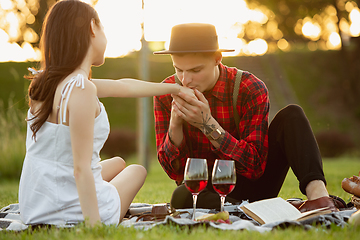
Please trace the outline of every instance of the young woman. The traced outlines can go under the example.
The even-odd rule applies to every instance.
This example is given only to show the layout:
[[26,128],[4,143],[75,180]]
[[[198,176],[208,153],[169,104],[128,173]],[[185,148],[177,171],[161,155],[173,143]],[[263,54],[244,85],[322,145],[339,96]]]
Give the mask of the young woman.
[[27,224],[54,224],[58,225],[84,222],[91,226],[101,222],[105,224],[117,224],[121,221],[133,199],[145,181],[146,171],[141,165],[125,166],[124,160],[118,157],[100,162],[99,153],[109,133],[109,123],[105,109],[98,97],[143,97],[166,94],[191,93],[192,90],[173,84],[160,84],[131,79],[111,80],[89,80],[91,65],[98,66],[104,63],[104,53],[107,42],[102,25],[96,12],[89,4],[76,0],[64,0],[56,3],[48,12],[42,29],[41,48],[43,56],[40,70],[32,79],[29,90],[28,130],[26,144],[26,153],[19,186],[19,202],[22,221]]

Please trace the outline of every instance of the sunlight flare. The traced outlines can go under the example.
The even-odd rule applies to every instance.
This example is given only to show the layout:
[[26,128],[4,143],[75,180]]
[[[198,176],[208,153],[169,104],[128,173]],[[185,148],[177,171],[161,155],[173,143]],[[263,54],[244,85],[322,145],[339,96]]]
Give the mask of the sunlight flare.
[[304,36],[314,41],[318,40],[320,37],[321,32],[321,28],[319,24],[317,23],[313,23],[310,18],[305,18],[304,21],[305,22],[302,27],[302,32]]
[[349,14],[349,17],[351,21],[351,24],[349,30],[352,37],[359,37],[360,35],[360,12],[359,8],[353,8]]
[[341,40],[340,35],[336,32],[332,32],[329,36],[326,46],[329,48],[327,49],[331,49],[333,50],[337,49],[337,50],[341,48]]

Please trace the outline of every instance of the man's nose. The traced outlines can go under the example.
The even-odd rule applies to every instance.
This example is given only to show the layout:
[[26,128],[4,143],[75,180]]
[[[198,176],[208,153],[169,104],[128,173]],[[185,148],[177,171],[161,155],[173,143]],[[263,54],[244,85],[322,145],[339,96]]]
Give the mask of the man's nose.
[[188,87],[189,83],[192,81],[191,74],[187,72],[184,71],[182,75],[182,77],[181,81],[183,85],[183,86]]

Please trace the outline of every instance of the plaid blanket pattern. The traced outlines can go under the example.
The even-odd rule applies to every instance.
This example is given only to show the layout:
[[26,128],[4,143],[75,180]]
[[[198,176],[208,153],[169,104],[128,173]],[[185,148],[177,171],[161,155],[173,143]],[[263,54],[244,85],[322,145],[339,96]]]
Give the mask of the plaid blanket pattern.
[[20,218],[19,204],[11,204],[2,208],[0,211],[0,231],[6,230],[13,231],[21,231],[25,230],[29,227],[23,223],[22,222]]

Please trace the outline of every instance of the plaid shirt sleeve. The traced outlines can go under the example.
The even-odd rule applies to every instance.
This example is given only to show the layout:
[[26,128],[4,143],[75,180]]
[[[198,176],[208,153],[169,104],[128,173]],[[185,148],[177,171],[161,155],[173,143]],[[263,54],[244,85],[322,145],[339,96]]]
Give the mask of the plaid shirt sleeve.
[[[185,160],[189,155],[189,150],[184,139],[178,148],[172,142],[168,134],[171,112],[171,107],[172,97],[168,94],[169,95],[157,96],[154,97],[154,110],[155,124],[156,140],[158,160],[161,165],[170,178],[178,182],[182,181],[186,162]],[[169,77],[163,82],[174,83],[174,77]]]
[[239,129],[240,135],[238,140],[227,131],[219,149],[211,148],[217,154],[220,159],[232,159],[236,161],[236,167],[237,173],[242,175],[250,179],[257,179],[262,175],[265,169],[268,150],[268,121],[269,103],[268,92],[265,84],[250,73],[244,72],[242,77],[237,104],[237,110],[240,116]]

